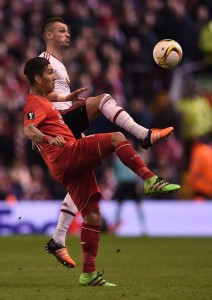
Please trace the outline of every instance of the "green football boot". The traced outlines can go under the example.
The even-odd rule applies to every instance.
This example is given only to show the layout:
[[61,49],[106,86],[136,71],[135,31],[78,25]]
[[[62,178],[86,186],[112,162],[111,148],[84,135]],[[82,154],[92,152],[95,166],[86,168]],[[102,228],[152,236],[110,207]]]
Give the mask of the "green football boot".
[[144,181],[144,194],[148,195],[155,194],[163,193],[167,193],[179,190],[180,189],[180,185],[176,184],[172,184],[168,182],[162,178],[155,175],[155,176],[152,177],[145,180]]
[[79,280],[79,284],[82,286],[100,286],[109,287],[113,287],[118,286],[112,283],[107,282],[102,276],[102,275],[95,271],[96,272],[88,273],[82,273],[80,276]]

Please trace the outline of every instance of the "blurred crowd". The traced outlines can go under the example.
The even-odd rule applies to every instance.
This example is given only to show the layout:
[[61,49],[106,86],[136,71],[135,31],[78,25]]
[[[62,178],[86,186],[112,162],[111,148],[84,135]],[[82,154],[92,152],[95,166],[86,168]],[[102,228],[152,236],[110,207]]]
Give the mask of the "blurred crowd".
[[[38,154],[34,153],[23,135],[23,119],[22,110],[28,88],[28,84],[23,74],[23,66],[27,60],[40,54],[45,49],[40,33],[41,24],[46,18],[61,15],[71,28],[71,44],[64,54],[64,63],[69,73],[72,91],[80,87],[87,87],[88,91],[84,96],[96,95],[100,93],[110,93],[118,103],[126,109],[137,122],[148,128],[174,126],[176,131],[169,139],[156,145],[148,151],[141,149],[137,141],[131,136],[127,136],[150,168],[169,181],[180,183],[182,187],[181,191],[173,196],[168,195],[166,199],[212,199],[212,152],[211,143],[212,119],[211,111],[212,103],[212,2],[207,0],[64,0],[0,0],[0,199],[10,201],[40,199],[62,199],[65,194],[64,189],[53,180]],[[102,197],[106,199],[144,199],[141,181],[117,160],[115,156],[111,156],[104,164],[95,171],[102,191]],[[156,65],[152,57],[153,48],[158,41],[165,38],[174,39],[183,47],[183,60],[176,69],[164,70]],[[86,134],[121,130],[104,118],[100,117]]]

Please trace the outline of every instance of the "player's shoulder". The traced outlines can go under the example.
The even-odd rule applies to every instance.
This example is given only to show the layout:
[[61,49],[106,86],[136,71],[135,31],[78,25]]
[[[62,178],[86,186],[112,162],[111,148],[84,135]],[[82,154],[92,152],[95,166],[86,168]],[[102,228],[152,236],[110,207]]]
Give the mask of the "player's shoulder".
[[27,95],[25,103],[23,108],[24,110],[24,114],[25,114],[30,111],[30,112],[33,111],[33,112],[38,111],[42,113],[49,110],[52,106],[50,102],[44,97],[36,95],[30,94],[28,95]]
[[43,57],[47,59],[50,63],[52,65],[54,65],[58,62],[56,60],[49,52],[45,51],[43,52],[39,55],[39,57]]
[[56,66],[60,65],[63,63],[60,61],[48,52],[46,51],[45,51],[43,52],[39,55],[39,57],[43,57],[47,59],[51,64],[51,65]]
[[52,56],[51,55],[49,52],[45,51],[43,52],[39,55],[39,57],[43,57],[49,60],[50,60]]
[[26,95],[26,101],[31,101],[32,100],[39,101],[40,97],[40,96],[33,94],[29,93],[31,94]]
[[26,97],[25,106],[28,105],[42,105],[40,104],[44,105],[45,102],[48,102],[48,100],[44,97],[38,95],[32,94],[28,94]]

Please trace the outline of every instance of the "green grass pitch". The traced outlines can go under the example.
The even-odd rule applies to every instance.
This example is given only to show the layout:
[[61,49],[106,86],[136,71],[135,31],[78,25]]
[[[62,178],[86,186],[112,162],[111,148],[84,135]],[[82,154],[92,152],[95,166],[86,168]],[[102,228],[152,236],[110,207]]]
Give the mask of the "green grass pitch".
[[105,299],[110,300],[124,299],[129,300],[133,299],[152,300],[212,300],[212,239],[208,238],[120,238],[115,236],[102,234],[101,239],[98,260],[98,270],[101,274],[104,268],[104,276],[108,281],[115,282],[118,286],[113,288],[99,287],[79,287],[78,280],[82,266],[80,241],[78,237],[69,237],[67,244],[78,265],[75,269],[67,269],[61,266],[53,256],[44,252],[44,244],[50,238],[46,236],[22,236],[0,237],[0,300],[17,300],[21,299],[26,300],[86,300]]

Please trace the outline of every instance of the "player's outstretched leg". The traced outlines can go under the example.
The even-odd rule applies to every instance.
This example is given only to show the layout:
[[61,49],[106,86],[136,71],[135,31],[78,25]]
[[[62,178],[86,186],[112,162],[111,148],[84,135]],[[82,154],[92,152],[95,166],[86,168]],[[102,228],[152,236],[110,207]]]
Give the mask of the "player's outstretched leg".
[[131,144],[127,141],[122,133],[112,133],[112,140],[115,148],[115,152],[124,165],[125,165],[138,175],[138,176],[144,180],[144,192],[146,195],[151,194],[166,193],[176,191],[180,189],[180,185],[176,184],[171,184],[162,178],[159,177],[149,170],[141,158],[136,151],[132,148]]
[[176,191],[180,189],[180,185],[176,184],[172,184],[167,182],[167,181],[162,178],[155,175],[145,180],[144,181],[144,194],[148,195],[162,193],[167,193]]
[[73,268],[77,265],[76,264],[74,261],[70,256],[68,252],[67,248],[62,245],[55,242],[54,239],[50,239],[50,240],[45,246],[45,251],[54,255],[59,262],[64,266],[68,268]]
[[140,139],[140,144],[143,149],[149,149],[147,148],[152,147],[153,144],[161,140],[163,140],[165,139],[173,132],[174,128],[172,127],[166,127],[168,128],[161,129],[155,128],[149,129],[147,136],[143,139]]
[[138,139],[142,148],[147,149],[155,143],[168,137],[172,133],[174,129],[173,127],[169,127],[162,129],[154,128],[148,129],[136,123],[130,115],[121,107],[117,103],[109,94],[104,94],[97,97],[92,98],[92,101],[87,101],[90,106],[94,104],[94,98],[100,102],[99,105],[99,109],[103,115],[112,122],[124,129],[130,133]]
[[96,272],[88,273],[82,273],[80,276],[79,280],[79,284],[82,286],[100,286],[109,287],[113,287],[118,286],[112,283],[107,282],[102,276],[102,275],[95,271]]

